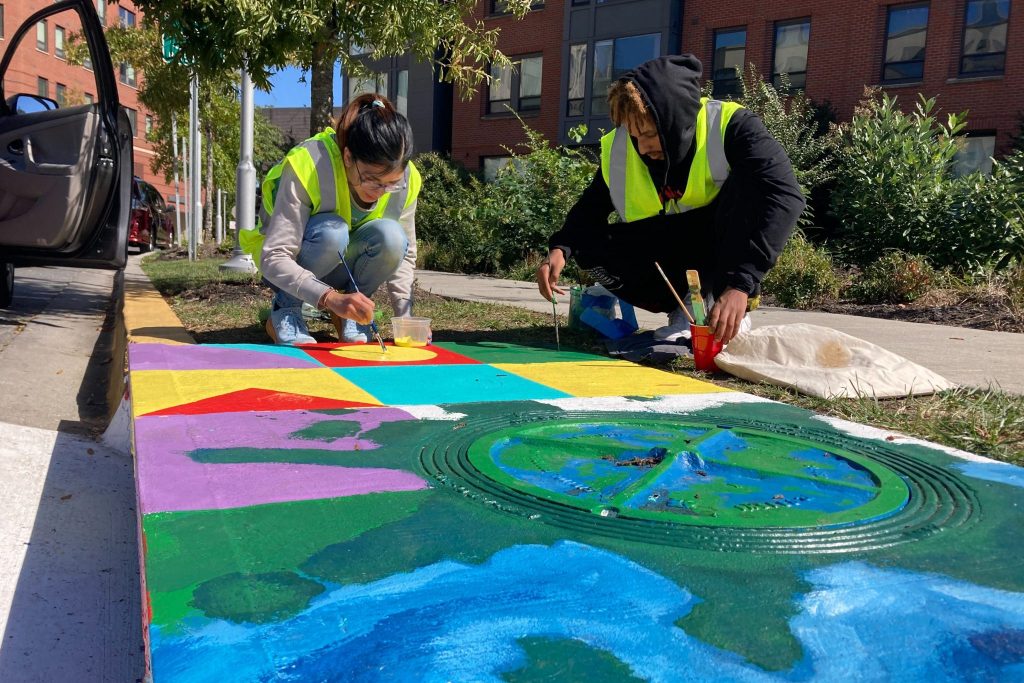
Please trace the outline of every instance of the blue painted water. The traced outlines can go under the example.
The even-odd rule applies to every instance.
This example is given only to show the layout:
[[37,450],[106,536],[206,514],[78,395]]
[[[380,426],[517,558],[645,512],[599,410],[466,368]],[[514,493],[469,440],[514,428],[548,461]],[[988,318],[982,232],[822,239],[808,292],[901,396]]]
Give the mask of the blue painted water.
[[968,476],[980,479],[1009,485],[1024,488],[1024,468],[1006,463],[996,462],[965,462],[953,466]]
[[794,596],[795,614],[788,627],[803,649],[803,658],[787,671],[766,672],[732,653],[707,644],[674,625],[701,600],[684,588],[621,556],[567,540],[551,546],[515,546],[499,552],[479,566],[444,561],[367,584],[333,587],[301,614],[278,623],[255,626],[200,618],[173,636],[151,627],[155,681],[499,681],[501,674],[528,665],[516,640],[527,637],[574,639],[615,656],[637,676],[652,681],[833,681],[898,680],[939,682],[968,680],[1021,681],[1024,671],[1024,594],[1002,591],[934,575],[848,562],[805,572],[809,592]]

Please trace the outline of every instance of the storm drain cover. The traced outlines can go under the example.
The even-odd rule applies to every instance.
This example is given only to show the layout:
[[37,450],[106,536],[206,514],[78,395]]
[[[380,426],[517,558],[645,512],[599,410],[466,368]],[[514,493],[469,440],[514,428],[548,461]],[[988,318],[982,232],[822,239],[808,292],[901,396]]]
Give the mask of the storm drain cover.
[[470,423],[451,444],[425,449],[420,462],[439,481],[498,508],[547,523],[646,542],[717,549],[765,552],[844,552],[893,545],[966,522],[976,506],[971,493],[941,469],[883,448],[849,447],[833,435],[733,420],[729,422],[691,422],[674,416],[578,415],[567,418],[502,419],[485,419]]

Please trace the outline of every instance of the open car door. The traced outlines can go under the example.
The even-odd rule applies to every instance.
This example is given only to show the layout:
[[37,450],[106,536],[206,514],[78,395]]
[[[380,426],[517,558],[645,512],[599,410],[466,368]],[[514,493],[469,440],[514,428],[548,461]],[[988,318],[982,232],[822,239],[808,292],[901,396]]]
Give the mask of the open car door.
[[[126,263],[131,181],[133,163],[132,132],[128,116],[120,107],[113,67],[101,24],[91,0],[64,0],[36,12],[14,33],[0,62],[0,267],[7,269],[17,265],[61,265],[102,268],[122,268]],[[15,57],[38,47],[37,25],[45,21],[41,34],[45,45],[47,25],[60,24],[70,35],[79,29],[88,46],[89,62],[76,66],[54,58],[53,73],[39,74],[39,85],[60,79],[59,69],[88,70],[95,76],[95,92],[72,93],[57,90],[57,100],[24,91],[29,78],[16,67],[25,59]]]

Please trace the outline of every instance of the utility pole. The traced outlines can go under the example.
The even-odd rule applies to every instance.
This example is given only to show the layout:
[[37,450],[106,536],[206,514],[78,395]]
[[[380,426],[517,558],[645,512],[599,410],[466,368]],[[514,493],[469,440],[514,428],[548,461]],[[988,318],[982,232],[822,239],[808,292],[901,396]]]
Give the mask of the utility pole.
[[254,96],[252,82],[246,65],[241,74],[241,127],[240,158],[236,173],[236,203],[235,216],[236,220],[235,247],[229,260],[220,266],[221,270],[255,273],[257,269],[250,255],[242,251],[240,244],[241,231],[255,229],[255,197],[256,173],[253,160],[254,124]]
[[176,114],[172,113],[172,130],[173,164],[173,170],[175,194],[175,235],[174,244],[180,246],[181,242],[181,225],[180,202],[179,176],[178,171],[178,157],[179,149],[178,144]]

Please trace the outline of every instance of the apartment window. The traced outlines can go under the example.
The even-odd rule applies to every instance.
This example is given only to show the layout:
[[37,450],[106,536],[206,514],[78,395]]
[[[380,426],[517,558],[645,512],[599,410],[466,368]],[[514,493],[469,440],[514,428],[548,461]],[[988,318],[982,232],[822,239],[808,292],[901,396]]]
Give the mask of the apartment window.
[[388,84],[388,74],[384,73],[369,75],[371,76],[362,78],[351,76],[347,77],[348,85],[348,101],[350,101],[359,95],[365,93],[381,93],[386,95]]
[[882,80],[888,83],[915,82],[922,80],[924,63],[929,6],[926,4],[890,6],[888,12],[884,65]]
[[66,85],[59,83],[55,84],[55,96],[54,98],[58,104],[60,108],[65,108],[67,101]]
[[660,54],[660,34],[656,33],[594,42],[594,61],[591,96],[591,115],[605,114],[608,112],[607,99],[607,90],[610,84],[628,71],[642,63],[654,58]]
[[147,140],[152,133],[153,127],[153,117],[150,115],[145,115],[145,133]]
[[95,100],[93,95],[90,93],[84,93],[84,99],[87,104],[93,104]]
[[573,117],[580,117],[585,115],[586,62],[587,54],[587,47],[585,43],[570,46],[570,60],[568,76],[568,87],[566,116]]
[[136,24],[136,18],[135,13],[132,12],[123,7],[119,7],[119,25],[123,28],[135,28]]
[[138,114],[137,110],[131,108],[125,107],[126,112],[128,115],[131,130],[133,138],[137,136],[138,122]]
[[[502,15],[509,14],[508,4],[506,0],[490,0],[489,5],[490,15]],[[544,0],[534,0],[530,6],[531,10],[544,7]]]
[[795,89],[805,89],[806,82],[807,59],[810,29],[810,20],[806,19],[784,22],[776,22],[775,29],[773,67],[773,85],[777,87],[781,85],[781,74],[787,74],[790,86]]
[[406,68],[398,72],[397,77],[395,106],[398,112],[408,117],[408,80],[409,72]]
[[55,26],[54,42],[55,50],[54,52],[55,56],[61,59],[66,59],[65,46],[65,29],[60,26]]
[[120,67],[120,82],[133,87],[136,87],[136,75],[134,67],[130,64],[126,62],[121,62]]
[[966,4],[962,54],[960,68],[960,75],[983,75],[1003,73],[1005,65],[1008,19],[1010,10],[1010,0],[969,0]]
[[482,157],[482,164],[483,174],[485,182],[493,182],[496,178],[499,171],[512,161],[512,157],[508,156],[494,156],[492,157]]
[[44,97],[49,97],[49,83],[47,79],[42,77],[37,77],[37,91],[39,96]]
[[48,29],[46,20],[42,20],[36,23],[37,49],[44,52],[48,52]]
[[729,95],[739,95],[742,91],[740,78],[744,70],[745,56],[746,28],[734,29],[715,30],[714,39],[713,70],[713,96],[719,98]]
[[518,59],[510,66],[491,65],[491,80],[488,90],[487,113],[492,114],[506,113],[510,109],[516,111],[535,111],[540,109],[543,60],[542,56],[532,56]]
[[104,25],[106,24],[106,0],[96,0],[96,8],[99,19],[101,24]]
[[960,147],[954,158],[954,171],[956,175],[961,176],[968,175],[972,173],[979,172],[985,175],[991,175],[993,159],[995,152],[996,137],[994,132],[968,133],[968,135],[959,139]]

